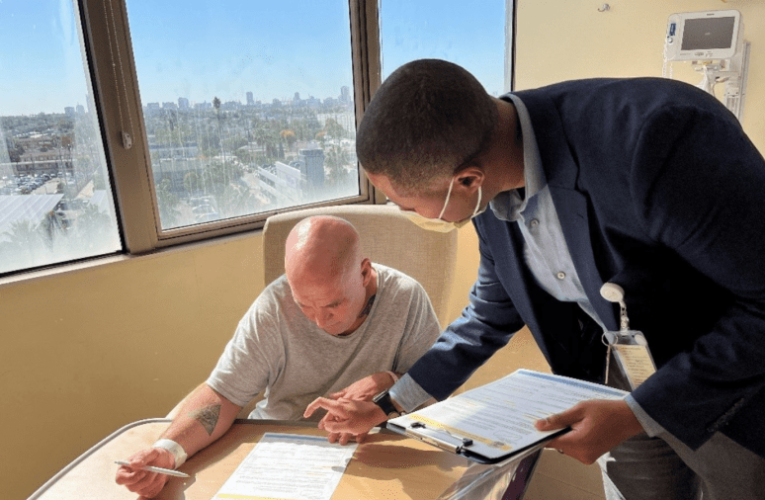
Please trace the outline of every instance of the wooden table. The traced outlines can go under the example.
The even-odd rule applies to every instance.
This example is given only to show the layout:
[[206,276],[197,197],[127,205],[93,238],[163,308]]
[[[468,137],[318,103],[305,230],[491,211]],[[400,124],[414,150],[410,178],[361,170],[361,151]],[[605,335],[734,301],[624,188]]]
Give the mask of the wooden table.
[[[417,441],[384,430],[369,436],[368,441],[359,446],[331,500],[390,500],[394,499],[443,500],[454,498],[502,498],[515,466],[483,466]],[[127,458],[137,451],[150,446],[169,423],[170,419],[151,419],[133,423],[120,429],[86,452],[43,485],[28,500],[135,500],[139,497],[113,481],[117,467],[114,460]],[[315,423],[254,420],[237,420],[229,431],[220,439],[188,460],[180,469],[192,477],[170,479],[156,500],[210,500],[266,432],[325,436],[325,432],[317,429]],[[468,496],[460,496],[474,486],[484,492]],[[496,479],[508,477],[504,484]]]

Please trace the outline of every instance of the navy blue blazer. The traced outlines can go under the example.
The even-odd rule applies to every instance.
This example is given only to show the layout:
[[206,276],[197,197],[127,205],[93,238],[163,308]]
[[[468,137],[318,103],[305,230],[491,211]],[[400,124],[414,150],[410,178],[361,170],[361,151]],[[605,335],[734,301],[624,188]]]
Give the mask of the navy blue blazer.
[[[539,146],[543,167],[569,250],[588,298],[608,329],[618,329],[618,307],[602,299],[598,290],[607,280],[623,286],[632,328],[644,332],[659,370],[632,394],[646,412],[672,434],[695,450],[718,430],[763,457],[765,452],[765,161],[742,130],[736,118],[713,97],[689,85],[671,80],[642,78],[573,81],[517,93],[528,109]],[[473,220],[480,242],[481,264],[468,307],[408,373],[437,400],[446,397],[526,323],[555,373],[602,382],[605,358],[600,329],[575,304],[558,302],[539,287],[523,259],[523,238],[516,224],[498,220],[490,209]]]

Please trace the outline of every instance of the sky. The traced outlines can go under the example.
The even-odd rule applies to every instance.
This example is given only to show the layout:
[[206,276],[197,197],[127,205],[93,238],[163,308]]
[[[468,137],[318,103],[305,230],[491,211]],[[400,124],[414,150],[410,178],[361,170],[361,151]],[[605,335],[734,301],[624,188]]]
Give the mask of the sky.
[[[246,102],[246,92],[253,92],[256,101],[289,100],[298,92],[301,98],[339,97],[341,86],[353,88],[348,5],[347,0],[293,0],[289,2],[254,0],[126,0],[132,41],[142,103],[177,101],[182,96],[193,102],[236,101]],[[80,27],[74,13],[73,0],[0,0],[0,116],[63,112],[65,106],[85,105],[89,87],[82,55]],[[444,58],[460,64],[476,75],[490,93],[499,94],[504,90],[505,0],[480,0],[476,2],[445,0],[381,0],[381,39],[384,77],[406,61],[423,57]]]

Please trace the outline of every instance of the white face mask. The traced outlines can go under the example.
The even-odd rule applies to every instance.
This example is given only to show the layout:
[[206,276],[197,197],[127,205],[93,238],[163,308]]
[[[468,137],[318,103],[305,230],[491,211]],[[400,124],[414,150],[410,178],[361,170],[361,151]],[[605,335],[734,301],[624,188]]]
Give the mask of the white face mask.
[[433,219],[422,216],[414,211],[406,210],[402,210],[402,213],[408,217],[411,221],[423,229],[433,231],[445,233],[465,226],[471,219],[484,212],[486,208],[481,209],[482,191],[480,185],[478,191],[478,197],[476,205],[472,214],[469,218],[462,221],[454,222],[450,222],[442,220],[443,215],[448,205],[453,186],[454,178],[452,178],[443,207],[437,219]]

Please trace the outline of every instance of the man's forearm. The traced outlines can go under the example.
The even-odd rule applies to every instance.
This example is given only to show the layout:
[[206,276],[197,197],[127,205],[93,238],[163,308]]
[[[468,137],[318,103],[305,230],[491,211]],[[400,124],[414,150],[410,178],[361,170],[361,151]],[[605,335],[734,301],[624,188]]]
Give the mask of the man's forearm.
[[170,439],[181,445],[189,457],[221,437],[230,427],[241,408],[216,392],[206,384],[202,384],[186,397],[173,421],[160,438]]

